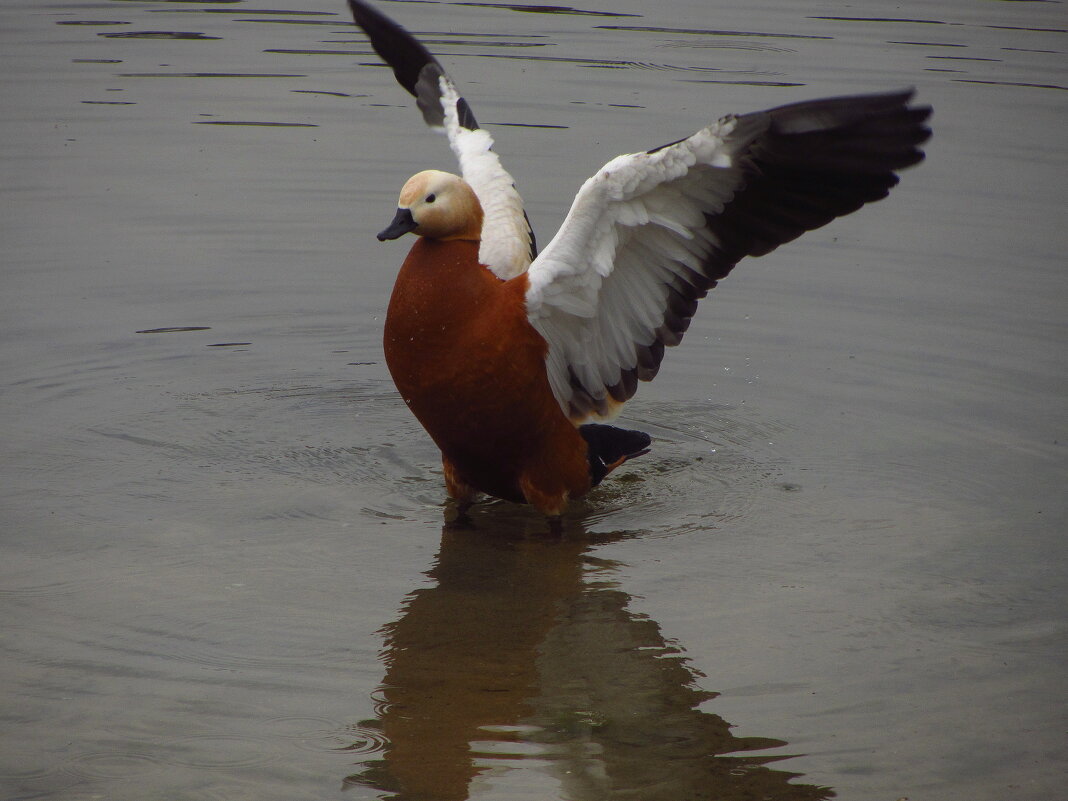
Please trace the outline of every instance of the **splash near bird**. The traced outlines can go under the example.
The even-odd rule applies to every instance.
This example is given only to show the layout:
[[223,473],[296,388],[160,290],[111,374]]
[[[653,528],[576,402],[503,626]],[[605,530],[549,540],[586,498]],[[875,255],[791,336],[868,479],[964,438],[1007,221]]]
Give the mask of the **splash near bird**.
[[394,220],[377,237],[387,241],[411,232],[418,237],[399,272],[388,308],[384,339],[386,362],[401,396],[441,450],[447,491],[464,512],[480,493],[531,504],[553,520],[622,463],[649,450],[649,435],[594,422],[612,418],[643,382],[655,377],[666,347],[679,344],[701,299],[744,257],[764,255],[784,243],[885,196],[898,181],[895,172],[922,161],[930,107],[910,105],[912,90],[806,101],[722,119],[679,141],[612,159],[582,185],[558,233],[539,254],[515,184],[492,149],[493,142],[438,61],[411,34],[363,0],[348,0],[356,23],[416,102],[428,126],[445,131],[463,177],[430,169],[414,175],[402,188]]

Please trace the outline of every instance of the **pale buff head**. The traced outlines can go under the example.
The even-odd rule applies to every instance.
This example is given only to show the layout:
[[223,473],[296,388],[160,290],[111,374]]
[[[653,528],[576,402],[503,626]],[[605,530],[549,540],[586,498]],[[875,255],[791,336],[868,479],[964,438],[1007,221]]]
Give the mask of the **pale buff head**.
[[380,240],[395,239],[409,232],[431,239],[443,240],[458,239],[480,241],[483,216],[483,211],[472,188],[459,176],[436,170],[428,170],[416,174],[407,181],[400,194],[397,213],[391,225],[377,235]]

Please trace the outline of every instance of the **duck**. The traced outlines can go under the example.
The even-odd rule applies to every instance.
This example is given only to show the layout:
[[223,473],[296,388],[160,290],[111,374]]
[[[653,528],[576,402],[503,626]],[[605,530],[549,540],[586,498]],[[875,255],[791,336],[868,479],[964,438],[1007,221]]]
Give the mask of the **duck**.
[[569,503],[584,496],[624,463],[649,451],[652,439],[645,433],[610,425],[641,383],[655,378],[667,348],[680,344],[700,301],[743,258],[761,256],[807,232],[887,196],[899,180],[897,172],[923,161],[931,107],[913,103],[914,89],[800,101],[761,111],[727,115],[682,139],[611,159],[581,186],[556,234],[540,252],[515,182],[493,150],[494,142],[439,61],[413,35],[365,0],[347,0],[355,23],[416,103],[427,126],[445,134],[460,167],[459,174],[432,169],[419,171],[403,184],[391,223],[376,236],[381,242],[412,234],[416,238],[398,273],[388,306],[383,335],[385,362],[401,397],[441,452],[445,489],[461,519],[482,495],[531,505],[557,525]]

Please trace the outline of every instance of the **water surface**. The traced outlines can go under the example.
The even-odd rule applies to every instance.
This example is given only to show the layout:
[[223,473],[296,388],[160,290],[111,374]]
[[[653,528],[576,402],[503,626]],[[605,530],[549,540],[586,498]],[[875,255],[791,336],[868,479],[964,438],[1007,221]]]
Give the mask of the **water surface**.
[[0,601],[3,611],[0,794],[11,799],[664,799],[1050,799],[1062,797],[1066,766],[1065,311],[1066,66],[1061,2],[817,4],[612,0],[570,8],[534,4],[383,2],[383,7],[426,40],[456,77],[521,188],[541,242],[548,241],[582,179],[612,156],[678,139],[719,116],[817,96],[912,86],[936,109],[928,162],[908,173],[889,199],[740,268],[706,301],[685,341],[626,409],[625,422],[653,433],[656,447],[572,511],[562,540],[547,538],[537,514],[500,502],[478,508],[473,530],[445,530],[438,455],[394,393],[380,353],[381,318],[405,244],[375,242],[405,178],[419,168],[452,168],[451,156],[348,20],[341,2],[7,2],[2,8],[2,164]]

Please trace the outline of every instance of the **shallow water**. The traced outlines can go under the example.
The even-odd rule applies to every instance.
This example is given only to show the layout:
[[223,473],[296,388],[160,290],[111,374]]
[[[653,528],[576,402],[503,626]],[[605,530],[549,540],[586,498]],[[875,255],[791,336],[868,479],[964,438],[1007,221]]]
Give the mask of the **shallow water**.
[[824,95],[912,86],[936,109],[928,162],[906,174],[891,198],[740,268],[707,300],[683,344],[626,410],[626,421],[655,435],[655,449],[576,507],[558,541],[529,510],[496,502],[477,509],[474,530],[445,531],[437,453],[394,394],[380,352],[382,313],[405,245],[375,242],[409,173],[453,161],[335,2],[5,2],[1,8],[3,201],[0,602],[3,613],[0,796],[13,799],[713,799],[1063,799],[1066,758],[1065,311],[1066,32],[1062,4],[1049,2],[788,4],[608,1],[571,10],[526,4],[381,3],[443,57],[519,183],[542,243],[548,241],[580,181],[613,155],[677,139],[719,115]]

